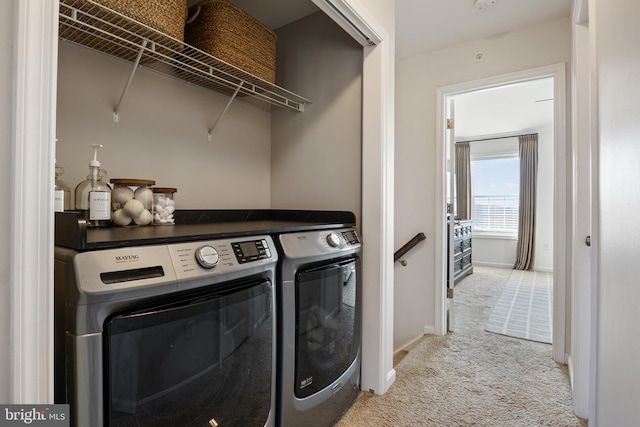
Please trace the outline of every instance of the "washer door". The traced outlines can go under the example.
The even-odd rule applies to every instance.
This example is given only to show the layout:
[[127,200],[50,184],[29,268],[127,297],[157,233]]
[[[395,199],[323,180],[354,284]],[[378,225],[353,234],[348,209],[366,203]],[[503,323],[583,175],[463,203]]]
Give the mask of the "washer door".
[[273,326],[272,287],[269,281],[261,280],[222,288],[212,286],[206,294],[189,295],[167,303],[116,315],[107,320],[104,332],[106,377],[106,426],[169,426],[208,425],[212,419],[219,425],[264,425],[270,414],[272,399]]
[[358,256],[328,264],[298,271],[296,278],[296,354],[295,393],[298,398],[307,397],[325,388],[341,376],[356,359],[360,345],[360,309],[357,300],[356,286],[360,271],[360,261]]

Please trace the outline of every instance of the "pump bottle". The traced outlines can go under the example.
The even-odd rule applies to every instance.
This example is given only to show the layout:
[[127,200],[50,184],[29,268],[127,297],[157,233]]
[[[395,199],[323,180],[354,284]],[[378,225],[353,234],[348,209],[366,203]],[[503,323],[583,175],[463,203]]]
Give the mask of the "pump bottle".
[[92,144],[91,146],[94,150],[94,154],[93,158],[89,163],[89,167],[90,173],[85,181],[81,182],[75,189],[75,204],[76,210],[83,211],[88,227],[105,227],[111,225],[111,188],[102,180],[107,173],[101,168],[101,164],[97,159],[97,152],[99,148],[103,148],[103,144]]

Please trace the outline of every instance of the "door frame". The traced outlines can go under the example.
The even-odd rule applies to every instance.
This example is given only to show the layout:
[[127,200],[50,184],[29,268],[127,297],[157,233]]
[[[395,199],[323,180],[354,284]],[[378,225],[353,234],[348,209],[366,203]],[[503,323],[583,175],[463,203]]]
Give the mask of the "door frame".
[[554,279],[553,304],[553,357],[556,362],[567,364],[567,327],[570,323],[570,313],[567,309],[570,275],[569,262],[571,262],[571,242],[569,238],[570,218],[567,214],[571,200],[567,201],[569,174],[571,170],[568,164],[567,151],[567,131],[566,102],[567,98],[566,77],[566,63],[559,63],[550,65],[437,88],[436,105],[436,148],[436,227],[435,236],[436,242],[435,285],[435,328],[438,335],[446,334],[446,227],[446,198],[445,183],[446,151],[444,151],[446,126],[446,98],[465,93],[504,85],[550,77],[554,79],[554,203],[553,225],[554,235],[553,275]]

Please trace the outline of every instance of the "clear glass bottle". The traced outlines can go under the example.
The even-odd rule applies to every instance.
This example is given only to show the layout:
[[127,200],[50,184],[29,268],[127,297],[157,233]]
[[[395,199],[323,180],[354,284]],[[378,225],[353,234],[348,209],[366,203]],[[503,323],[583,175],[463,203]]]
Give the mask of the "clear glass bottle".
[[94,151],[94,157],[89,163],[90,173],[85,181],[79,183],[75,190],[75,208],[83,213],[87,222],[87,227],[105,227],[111,225],[111,189],[107,183],[103,180],[106,176],[106,171],[100,168],[101,164],[97,159],[97,149],[104,146],[100,144],[91,144]]
[[63,168],[56,165],[55,168],[55,174],[54,197],[54,212],[62,212],[67,210],[71,210],[71,204],[70,189],[68,186],[60,177],[64,172]]
[[[92,187],[91,180],[91,174],[89,174],[84,181],[80,182],[76,187],[74,191],[75,195],[75,200],[74,209],[80,211],[87,211],[86,215],[88,219],[89,201],[89,193]],[[107,182],[107,178],[108,172],[104,169],[100,168],[98,172],[98,181]]]

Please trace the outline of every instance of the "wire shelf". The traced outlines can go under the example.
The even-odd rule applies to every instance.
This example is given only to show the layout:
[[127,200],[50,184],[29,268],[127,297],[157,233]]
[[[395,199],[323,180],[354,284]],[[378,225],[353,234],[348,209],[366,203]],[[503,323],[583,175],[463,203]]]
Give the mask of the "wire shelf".
[[144,67],[204,88],[231,96],[237,92],[237,99],[241,100],[262,109],[269,110],[271,105],[303,112],[305,107],[310,101],[285,89],[254,76],[211,55],[90,0],[61,0],[59,15],[59,37],[63,39],[139,65]]

